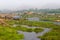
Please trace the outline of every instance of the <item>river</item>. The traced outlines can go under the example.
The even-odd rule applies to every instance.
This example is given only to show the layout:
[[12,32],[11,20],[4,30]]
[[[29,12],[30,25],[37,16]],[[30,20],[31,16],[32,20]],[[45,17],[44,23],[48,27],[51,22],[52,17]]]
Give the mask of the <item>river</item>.
[[[50,29],[52,28],[47,28],[39,27],[43,29],[43,31],[38,33],[32,32],[34,31],[30,32],[24,32],[19,30],[17,31],[19,35],[20,34],[24,34],[24,40],[41,40],[41,38],[37,38],[38,36],[42,36],[46,33],[52,30]],[[28,28],[40,28],[38,27],[30,27],[26,25],[24,25]]]
[[[53,29],[49,28],[37,27],[30,27],[26,25],[21,25],[22,27],[31,28],[39,28],[43,29],[43,31],[38,33],[31,31],[33,32],[24,32],[19,30],[17,31],[19,35],[20,34],[24,34],[24,40],[41,40],[41,38],[37,38],[38,36],[42,36],[51,31]],[[49,22],[51,21],[40,21],[39,18],[35,17],[33,18],[26,18],[30,21],[34,21],[43,22]],[[60,25],[60,22],[51,22],[53,23],[57,25]],[[16,27],[18,25],[14,24],[13,27]]]

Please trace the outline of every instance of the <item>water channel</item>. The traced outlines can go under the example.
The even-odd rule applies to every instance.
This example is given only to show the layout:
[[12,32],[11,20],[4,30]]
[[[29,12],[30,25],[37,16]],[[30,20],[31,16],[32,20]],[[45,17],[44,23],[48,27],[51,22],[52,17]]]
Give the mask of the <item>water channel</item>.
[[[34,32],[24,32],[19,30],[17,31],[19,35],[20,34],[24,34],[24,40],[41,40],[41,38],[37,38],[38,36],[42,36],[46,33],[52,30],[50,28],[46,28],[40,27],[42,29],[43,29],[43,31],[38,33]],[[28,28],[39,28],[39,27],[28,27],[26,24],[25,26]],[[23,26],[24,26],[25,25],[23,25]]]
[[[43,29],[43,31],[38,33],[32,32],[25,32],[18,30],[18,32],[17,30],[18,34],[22,34],[20,33],[24,34],[24,40],[41,40],[41,38],[37,38],[38,36],[42,36],[48,32],[49,32],[53,29],[49,28],[37,27],[30,27],[26,25],[22,25],[23,27],[30,28],[39,28]],[[49,21],[39,21],[39,19],[35,20],[35,19],[36,18],[30,18],[27,20],[32,21],[34,20],[36,21],[43,22],[51,22]],[[60,25],[60,22],[52,22],[53,24]],[[17,24],[13,25],[14,27],[18,25],[15,25]],[[32,20],[31,20],[31,19],[32,19]]]

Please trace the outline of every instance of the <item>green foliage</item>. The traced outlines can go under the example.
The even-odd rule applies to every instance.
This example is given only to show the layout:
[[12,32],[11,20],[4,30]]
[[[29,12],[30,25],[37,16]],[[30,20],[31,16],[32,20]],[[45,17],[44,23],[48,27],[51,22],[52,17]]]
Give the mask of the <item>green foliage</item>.
[[43,36],[42,37],[40,36],[38,37],[42,39],[40,40],[60,40],[59,36],[60,38],[60,32],[57,31],[59,30],[52,30],[51,32],[47,33]]
[[37,33],[43,31],[41,28],[35,28],[34,31],[35,32]]
[[33,31],[37,33],[38,32],[40,32],[44,30],[40,28],[28,28],[20,26],[18,26],[13,29],[18,30],[20,30],[26,32],[32,32]]
[[[60,40],[59,36],[60,38],[60,25],[56,25],[51,22],[41,22],[33,21],[23,20],[19,20],[18,24],[23,25],[27,25],[31,27],[31,26],[34,27],[32,26],[41,27],[48,28],[52,28],[52,31],[51,31],[47,33],[43,36],[39,36],[39,38],[41,38],[43,40]],[[20,30],[24,31],[29,32],[33,31],[37,33],[37,32],[41,32],[43,30],[39,28],[38,29],[36,28],[37,29],[32,29],[20,26],[15,27],[17,28],[13,28],[16,30]]]
[[23,39],[23,34],[18,34],[14,28],[9,27],[5,26],[6,27],[0,26],[0,40],[19,40]]

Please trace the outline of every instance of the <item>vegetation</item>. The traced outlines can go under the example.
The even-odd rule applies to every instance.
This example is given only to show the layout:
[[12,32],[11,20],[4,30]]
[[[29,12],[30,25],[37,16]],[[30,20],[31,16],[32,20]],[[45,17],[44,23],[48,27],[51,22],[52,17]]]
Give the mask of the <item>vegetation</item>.
[[33,31],[37,33],[38,32],[40,32],[44,30],[40,28],[29,28],[21,26],[17,26],[13,28],[16,30],[18,30],[26,32],[32,32]]
[[37,33],[43,31],[41,28],[35,28],[34,31],[35,32]]
[[21,40],[25,37],[24,36],[23,34],[19,34],[18,35],[17,30],[15,30],[15,29],[8,26],[5,26],[5,27],[1,25],[0,26],[0,40]]
[[[20,25],[28,25],[29,27],[31,26],[31,27],[35,26],[32,24],[33,23],[26,20],[26,21],[24,20],[24,21],[23,20],[18,20],[18,22],[14,20],[11,21],[7,21],[8,24],[16,30],[26,31],[25,32],[32,32],[33,31],[37,33],[37,32],[40,32],[44,30],[40,28],[28,28]],[[14,24],[18,25],[16,27],[13,27]],[[29,23],[31,23],[30,26]],[[34,26],[31,26],[31,24]],[[26,24],[25,23],[26,22]]]
[[[60,30],[59,32],[60,28],[60,25],[56,25],[51,22],[42,22],[30,21],[24,20],[23,22],[21,19],[19,23],[22,24],[32,26],[41,27],[48,28],[52,28],[52,30],[44,35],[45,36],[40,36],[38,37],[43,39],[41,40],[60,40],[59,36],[60,38]],[[36,31],[38,31],[37,29]]]
[[52,31],[47,33],[43,36],[42,36],[37,37],[42,39],[40,40],[60,40],[59,36],[60,38],[60,31],[59,33],[60,28],[53,30]]
[[[16,30],[26,31],[25,32],[32,32],[33,31],[37,33],[43,31],[41,28],[27,28],[20,25],[28,25],[29,27],[32,27],[35,26],[35,27],[52,28],[52,30],[50,32],[46,33],[44,36],[40,36],[38,38],[41,38],[41,40],[60,40],[59,36],[60,37],[60,25],[53,24],[53,22],[52,21],[54,21],[54,20],[60,20],[60,17],[58,17],[58,15],[37,15],[37,17],[39,17],[40,19],[45,21],[48,20],[48,22],[42,22],[40,21],[39,23],[38,21],[29,21],[24,19],[24,18],[26,18],[26,17],[33,17],[33,15],[31,15],[29,16],[29,15],[25,16],[23,14],[24,18],[20,19],[20,20],[9,20],[9,21],[6,21],[6,23],[8,23],[10,25],[10,27],[3,27],[2,26],[0,27],[1,29],[0,29],[1,33],[0,34],[1,35],[0,38],[1,40],[10,40],[11,39],[11,40],[18,40],[23,38],[23,35],[21,34],[21,35],[18,35],[17,33]],[[15,24],[18,24],[18,26],[15,27],[11,26]],[[47,16],[47,17],[46,16]],[[7,36],[6,36],[7,35]],[[11,37],[11,38],[10,37]],[[9,38],[10,38],[10,39]]]

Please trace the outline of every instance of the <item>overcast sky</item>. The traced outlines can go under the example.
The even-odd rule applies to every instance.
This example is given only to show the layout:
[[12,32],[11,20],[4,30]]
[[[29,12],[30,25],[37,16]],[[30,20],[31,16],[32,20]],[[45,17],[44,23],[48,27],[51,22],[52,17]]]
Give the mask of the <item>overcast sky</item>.
[[[6,9],[10,9],[12,10],[15,9],[13,10],[18,9],[23,9],[34,8],[59,8],[60,6],[60,0],[0,0],[0,10]],[[54,6],[55,6],[56,7],[54,7]]]

